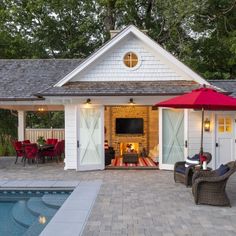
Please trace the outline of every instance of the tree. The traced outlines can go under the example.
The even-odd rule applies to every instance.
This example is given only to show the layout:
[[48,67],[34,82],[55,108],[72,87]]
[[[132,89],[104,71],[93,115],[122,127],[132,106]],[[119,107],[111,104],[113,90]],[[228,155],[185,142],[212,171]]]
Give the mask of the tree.
[[155,40],[177,57],[208,79],[220,78],[222,79],[235,78],[236,52],[235,45],[236,11],[235,0],[123,0],[84,0],[80,1],[74,0],[63,1],[59,0],[2,0],[0,4],[0,58],[84,58],[99,47],[104,42],[109,39],[109,30],[114,29],[121,29],[130,24],[135,24],[138,28],[148,30],[148,34]]
[[189,25],[195,34],[195,39],[189,48],[189,52],[186,61],[190,66],[203,75],[204,78],[209,79],[236,79],[236,5],[236,0],[220,0],[216,1],[212,0],[208,0],[199,11],[194,14],[191,21],[189,21]]
[[[50,0],[18,0],[6,0],[2,2],[0,24],[2,27],[2,32],[7,32],[9,37],[17,41],[19,45],[26,43],[31,54],[29,57],[28,51],[19,53],[22,58],[30,57],[32,58],[52,58],[82,58],[86,56],[99,46],[102,42],[100,23],[97,17],[97,5],[95,1],[80,1],[70,0],[66,1]],[[12,47],[12,40],[7,45],[3,42],[0,46]],[[17,52],[15,57],[18,57]]]

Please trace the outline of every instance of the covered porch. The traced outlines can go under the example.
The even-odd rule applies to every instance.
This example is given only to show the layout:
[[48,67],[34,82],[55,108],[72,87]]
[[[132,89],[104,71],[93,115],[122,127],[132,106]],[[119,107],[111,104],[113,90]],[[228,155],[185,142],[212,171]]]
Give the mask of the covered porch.
[[[10,148],[14,150],[16,156],[15,159],[15,164],[20,164],[20,166],[31,164],[31,166],[36,166],[36,163],[45,164],[41,166],[46,166],[45,163],[51,163],[62,162],[64,167],[64,160],[63,160],[65,151],[64,150],[64,129],[53,129],[52,126],[47,129],[37,128],[33,130],[31,126],[36,122],[32,122],[32,114],[34,119],[39,120],[46,119],[52,115],[50,114],[60,114],[58,112],[64,112],[64,105],[55,105],[44,103],[46,102],[31,101],[31,105],[28,101],[8,101],[6,102],[1,102],[0,109],[10,110],[12,115],[17,117],[17,137],[12,137],[8,144]],[[37,127],[41,127],[44,123],[40,122],[36,124],[36,128]],[[27,151],[26,149],[26,145],[31,147],[31,149]],[[33,151],[38,152],[31,155]],[[63,115],[63,122],[64,124],[64,113]],[[53,141],[57,141],[54,143],[49,143]],[[58,143],[56,142],[60,143],[60,148]],[[5,145],[2,142],[1,145]],[[41,142],[38,140],[41,139]],[[19,105],[16,103],[20,103]],[[54,122],[47,122],[50,123]]]

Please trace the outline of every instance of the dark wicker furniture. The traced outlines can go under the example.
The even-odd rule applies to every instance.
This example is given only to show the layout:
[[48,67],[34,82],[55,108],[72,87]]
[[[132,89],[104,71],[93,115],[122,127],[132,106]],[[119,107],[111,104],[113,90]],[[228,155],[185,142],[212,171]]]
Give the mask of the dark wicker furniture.
[[108,149],[105,149],[105,164],[106,166],[111,164],[112,159],[116,158],[115,157],[115,149],[114,151],[113,147],[109,147]]
[[236,162],[234,161],[233,161],[226,164],[229,168],[229,172],[228,170],[224,175],[220,176],[218,175],[216,171],[198,171],[194,173],[193,178],[193,182],[192,191],[194,198],[196,204],[205,204],[217,206],[230,206],[230,201],[227,195],[225,190],[227,182],[227,181],[232,174],[236,171]]
[[[192,165],[186,168],[185,167],[185,161],[181,161],[183,162],[176,162],[174,168],[174,178],[175,182],[182,183],[186,185],[186,187],[191,186],[192,186],[192,178],[194,171],[194,165]],[[206,152],[204,152],[203,155],[206,156],[207,160],[207,163],[211,162],[212,156],[210,153]],[[179,167],[185,168],[185,173],[180,173],[176,171],[176,168]]]
[[126,163],[138,163],[138,154],[136,153],[124,153],[123,156],[123,162]]

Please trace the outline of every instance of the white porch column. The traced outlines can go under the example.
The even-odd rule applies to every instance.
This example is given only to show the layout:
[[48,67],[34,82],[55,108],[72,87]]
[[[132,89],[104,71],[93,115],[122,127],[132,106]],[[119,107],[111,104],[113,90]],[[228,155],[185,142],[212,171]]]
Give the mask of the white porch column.
[[23,141],[25,138],[25,111],[18,111],[18,139],[19,141]]
[[77,143],[78,137],[77,139],[78,129],[78,124],[77,105],[71,104],[66,104],[65,107],[65,155],[65,160],[64,158],[65,165],[64,170],[71,169],[77,169],[78,150]]

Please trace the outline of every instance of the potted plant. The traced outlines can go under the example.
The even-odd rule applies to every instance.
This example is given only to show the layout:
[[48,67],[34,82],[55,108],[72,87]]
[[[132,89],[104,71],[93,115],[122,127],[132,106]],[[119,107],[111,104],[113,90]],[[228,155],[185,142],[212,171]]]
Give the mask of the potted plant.
[[43,136],[39,136],[37,140],[38,145],[40,146],[44,145],[46,141]]

